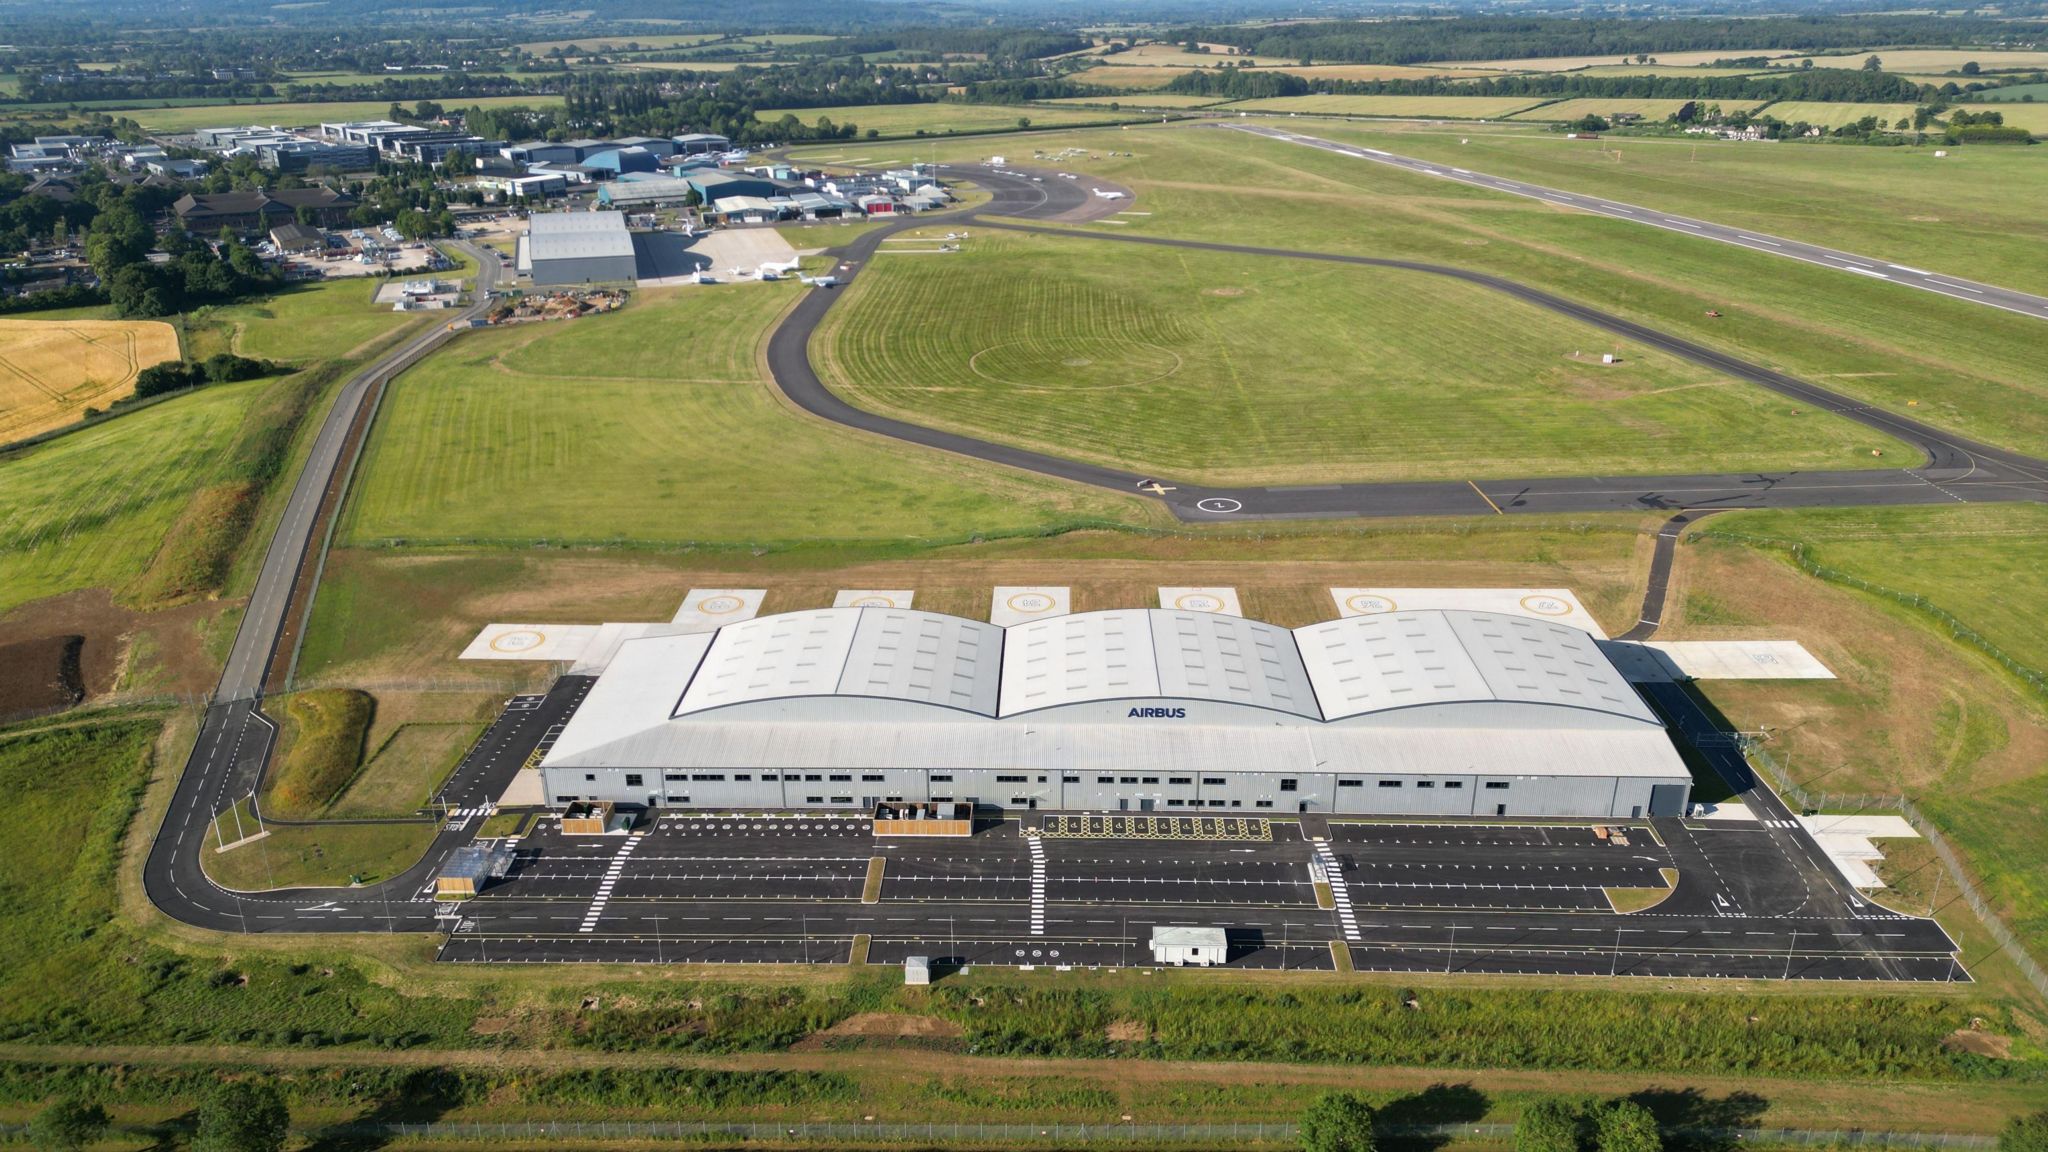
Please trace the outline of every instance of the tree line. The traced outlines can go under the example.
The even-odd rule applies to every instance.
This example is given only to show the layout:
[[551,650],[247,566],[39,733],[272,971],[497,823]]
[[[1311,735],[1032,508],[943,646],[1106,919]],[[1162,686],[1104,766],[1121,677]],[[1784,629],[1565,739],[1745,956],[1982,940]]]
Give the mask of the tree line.
[[1876,71],[1828,69],[1792,70],[1765,76],[1592,76],[1573,73],[1540,73],[1468,80],[1434,77],[1356,81],[1312,80],[1274,70],[1221,68],[1186,72],[1165,86],[1165,91],[1243,99],[1316,94],[1368,95],[1641,98],[1763,102],[1781,100],[1829,102],[1910,103],[1939,94],[1938,86],[1918,84],[1903,76]]

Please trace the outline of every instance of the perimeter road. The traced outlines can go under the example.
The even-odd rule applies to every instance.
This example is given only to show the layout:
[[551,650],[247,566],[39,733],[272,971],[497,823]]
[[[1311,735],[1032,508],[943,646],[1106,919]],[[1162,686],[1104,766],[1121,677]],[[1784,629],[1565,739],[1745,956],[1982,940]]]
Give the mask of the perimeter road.
[[2048,318],[2048,298],[1766,234],[1579,193],[1572,193],[1370,148],[1335,142],[1258,124],[1230,123],[1215,126],[1289,142],[1487,189],[1522,196],[1825,267],[2038,318]]

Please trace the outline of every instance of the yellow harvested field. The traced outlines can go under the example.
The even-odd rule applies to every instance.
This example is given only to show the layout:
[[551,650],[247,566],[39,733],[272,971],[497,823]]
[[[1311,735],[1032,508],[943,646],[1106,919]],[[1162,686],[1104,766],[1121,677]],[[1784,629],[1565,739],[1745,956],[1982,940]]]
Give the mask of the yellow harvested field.
[[[390,101],[322,102],[217,104],[162,108],[139,108],[123,113],[138,120],[147,130],[162,132],[188,132],[201,127],[255,124],[302,128],[324,122],[373,118],[386,114]],[[499,96],[475,98],[447,98],[444,102],[449,109],[486,108],[524,105],[536,108],[558,107],[564,102],[561,96],[540,95],[536,96]]]
[[1247,63],[1257,67],[1295,64],[1295,60],[1242,54],[1234,55],[1228,53],[1226,46],[1216,45],[1210,53],[1188,53],[1178,44],[1154,42],[1143,44],[1108,58],[1124,66],[1211,67],[1228,60],[1234,66]]
[[1072,75],[1068,78],[1077,83],[1116,90],[1135,89],[1141,90],[1161,88],[1193,69],[1160,67],[1101,65]]
[[[1565,71],[1600,65],[1626,64],[1632,62],[1620,54],[1596,56],[1566,56],[1542,58],[1444,62],[1443,66],[1478,68],[1500,71]],[[1651,63],[1673,66],[1709,65],[1716,60],[1754,57],[1783,58],[1799,58],[1800,54],[1788,53],[1778,49],[1758,50],[1725,49],[1651,54]]]
[[1379,64],[1326,64],[1309,66],[1289,65],[1271,69],[1314,80],[1361,81],[1398,79],[1463,78],[1485,77],[1493,74],[1486,70],[1450,68],[1426,65],[1414,66]]
[[1604,64],[1573,70],[1573,74],[1587,76],[1624,76],[1687,77],[1691,78],[1754,75],[1765,70],[1754,68],[1719,68],[1707,66],[1680,66],[1661,64]]
[[1857,68],[1869,55],[1878,55],[1886,72],[1945,72],[1960,68],[1965,62],[1976,61],[1984,71],[2048,68],[2048,51],[2019,51],[1952,49],[1879,49],[1868,52],[1835,56],[1813,56],[1816,67]]
[[2001,113],[2005,124],[2024,128],[2038,135],[2048,135],[2048,104],[2036,103],[2007,102],[1990,105],[1979,105],[1969,108],[1974,113],[1996,111]]
[[180,356],[177,334],[170,324],[154,321],[0,319],[0,442],[17,440],[79,420],[86,406],[102,407],[130,392],[136,375],[144,368]]
[[1412,118],[1468,119],[1472,120],[1502,118],[1540,102],[1536,97],[1384,96],[1332,96],[1271,97],[1228,104],[1223,110]]
[[1844,103],[1782,101],[1766,105],[1763,114],[1788,123],[1804,122],[1818,126],[1833,128],[1849,125],[1867,116],[1876,116],[1887,128],[1901,118],[1911,118],[1915,106],[1908,104]]
[[1047,99],[1036,103],[1060,106],[1084,106],[1104,108],[1115,102],[1123,108],[1166,108],[1170,109],[1201,108],[1222,103],[1224,99],[1218,96],[1165,93],[1144,93],[1117,95],[1105,93],[1100,95]]
[[628,45],[635,45],[642,50],[662,50],[694,46],[724,39],[718,33],[698,33],[694,34],[664,34],[619,36],[609,35],[525,43],[517,46],[530,54],[543,55],[555,49],[580,49],[585,52],[615,52],[626,50]]
[[[1560,101],[1525,111],[1511,118],[1519,120],[1562,121],[1578,120],[1590,114],[1610,118],[1615,115],[1633,113],[1649,121],[1662,121],[1692,101],[1679,99],[1619,97],[1615,98],[1582,98]],[[1754,100],[1712,101],[1700,102],[1707,105],[1719,104],[1726,114],[1743,109],[1753,109],[1763,102]]]

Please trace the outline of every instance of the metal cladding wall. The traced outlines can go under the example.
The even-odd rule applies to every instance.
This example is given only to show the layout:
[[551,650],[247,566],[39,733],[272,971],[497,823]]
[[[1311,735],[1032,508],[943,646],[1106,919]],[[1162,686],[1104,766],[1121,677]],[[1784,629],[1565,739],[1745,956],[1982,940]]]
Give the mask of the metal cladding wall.
[[591,283],[608,283],[629,282],[635,279],[636,264],[631,256],[567,259],[538,258],[533,261],[532,280],[536,286],[555,286]]
[[946,772],[900,769],[836,772],[657,772],[643,768],[545,769],[550,801],[605,800],[633,806],[790,809],[871,807],[882,800],[953,800],[1002,809],[1187,812],[1216,810],[1274,814],[1302,812],[1387,815],[1632,818],[1682,813],[1686,792],[1663,777],[1557,776],[1350,776],[1245,772],[1201,775],[1174,770],[1170,766],[1081,775],[960,769]]

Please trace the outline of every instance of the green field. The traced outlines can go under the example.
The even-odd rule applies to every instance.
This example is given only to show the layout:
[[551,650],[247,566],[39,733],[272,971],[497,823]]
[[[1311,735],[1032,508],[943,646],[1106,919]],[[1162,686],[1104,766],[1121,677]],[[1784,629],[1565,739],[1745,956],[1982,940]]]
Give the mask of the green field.
[[1141,93],[1133,95],[1107,95],[1060,98],[1036,102],[1035,106],[1068,106],[1104,108],[1115,102],[1129,108],[1204,108],[1223,102],[1220,98],[1211,96],[1165,93],[1151,94]]
[[34,599],[78,588],[125,585],[143,574],[195,493],[232,468],[228,455],[254,400],[270,385],[263,381],[210,387],[0,459],[0,611]]
[[[302,127],[323,122],[377,118],[388,114],[390,101],[341,101],[337,102],[204,104],[167,108],[137,107],[129,114],[151,132],[185,132],[204,127],[250,124]],[[516,96],[449,99],[449,108],[527,106],[538,108],[560,106],[560,96]]]
[[1696,103],[1703,106],[1718,103],[1727,113],[1756,108],[1762,101],[1693,101],[1678,99],[1621,98],[1584,98],[1559,101],[1517,114],[1510,118],[1519,120],[1572,121],[1591,115],[1611,118],[1618,114],[1634,114],[1647,121],[1663,121],[1674,115],[1686,105]]
[[1902,118],[1910,121],[1914,113],[1914,106],[1909,104],[1839,103],[1804,101],[1778,101],[1765,106],[1761,113],[1790,124],[1802,122],[1831,129],[1853,124],[1866,117],[1875,116],[1883,127],[1889,128]]
[[379,278],[365,277],[321,281],[292,286],[272,296],[206,310],[192,319],[196,327],[215,321],[232,332],[233,351],[247,356],[300,363],[360,356],[392,333],[431,322],[417,313],[402,313],[373,304],[374,292],[384,281]]
[[1431,96],[1355,96],[1331,95],[1287,97],[1243,101],[1227,105],[1227,111],[1241,110],[1309,114],[1314,113],[1361,116],[1445,118],[1474,120],[1500,118],[1539,103],[1541,97]]
[[1143,118],[1129,112],[1115,113],[1104,109],[1050,107],[1039,105],[991,105],[940,103],[759,110],[755,118],[773,123],[789,115],[808,126],[825,117],[840,125],[853,123],[863,135],[872,129],[887,137],[912,136],[920,132],[930,135],[997,132],[1018,128],[1020,119],[1028,119],[1035,128]]
[[1968,102],[1973,103],[2039,102],[2048,102],[2048,82],[2017,85],[1982,91],[1963,98]]
[[[342,530],[356,542],[484,539],[522,545],[537,541],[779,542],[949,537],[1024,531],[1078,518],[1143,516],[1131,502],[920,452],[818,424],[784,409],[761,378],[754,353],[768,326],[802,287],[788,284],[651,290],[617,316],[476,333],[462,338],[398,380],[385,400]],[[687,356],[678,357],[677,333],[688,333]]]
[[[1745,470],[1771,463],[1851,468],[1872,463],[1871,447],[1904,450],[1881,436],[1817,415],[1788,416],[1789,405],[1767,394],[1472,286],[1420,274],[1138,248],[1099,242],[980,233],[959,256],[892,256],[857,282],[818,338],[843,392],[860,405],[1034,447],[1202,483],[1281,483],[1688,470]],[[972,299],[948,324],[928,323],[953,301]],[[1605,352],[1619,352],[1621,364],[1601,365]]]
[[2048,103],[2004,103],[1992,109],[1979,108],[1974,111],[1998,111],[2006,125],[2025,128],[2037,136],[2048,135]]
[[[1276,141],[1187,126],[1134,126],[1126,130],[1045,135],[1032,146],[1129,150],[1130,156],[1075,161],[1076,170],[1129,184],[1140,212],[1086,229],[1426,260],[1502,274],[1788,371],[1853,396],[1917,414],[1974,437],[2048,455],[2048,381],[2039,370],[2039,321],[1759,253]],[[1745,145],[1631,140],[1594,145],[1522,128],[1450,129],[1325,121],[1314,130],[1324,136],[1741,224],[1932,268],[1961,265],[1959,274],[2048,291],[2048,271],[2021,239],[2048,236],[2048,181],[2029,181],[2048,151],[1976,147],[1937,161],[1931,149]],[[940,144],[937,157],[972,160],[981,146]],[[1971,332],[1969,357],[1948,354],[1956,331]]]

